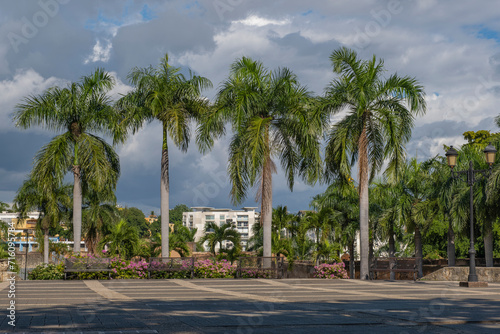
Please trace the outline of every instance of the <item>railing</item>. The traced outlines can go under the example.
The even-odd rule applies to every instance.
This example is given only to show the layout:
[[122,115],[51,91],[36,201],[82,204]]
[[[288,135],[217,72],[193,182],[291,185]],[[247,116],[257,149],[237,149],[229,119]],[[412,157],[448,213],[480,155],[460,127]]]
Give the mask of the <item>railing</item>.
[[413,279],[416,280],[416,276],[418,272],[417,260],[421,258],[414,257],[408,258],[386,257],[388,258],[374,258],[371,264],[370,268],[371,278],[376,280],[379,272],[402,273],[406,272],[413,273]]
[[284,275],[284,257],[238,257],[238,263],[236,273],[236,278],[276,278],[281,279]]
[[169,278],[168,274],[184,272],[190,276],[189,278],[194,278],[194,268],[195,258],[193,257],[178,258],[166,257],[160,257],[158,258],[151,258],[149,262],[148,271],[148,278],[154,278],[163,276],[163,278]]
[[64,262],[65,262],[65,271],[64,269],[65,279],[66,279],[68,273],[84,273],[107,272],[109,276],[111,272],[111,258],[90,258],[66,258]]

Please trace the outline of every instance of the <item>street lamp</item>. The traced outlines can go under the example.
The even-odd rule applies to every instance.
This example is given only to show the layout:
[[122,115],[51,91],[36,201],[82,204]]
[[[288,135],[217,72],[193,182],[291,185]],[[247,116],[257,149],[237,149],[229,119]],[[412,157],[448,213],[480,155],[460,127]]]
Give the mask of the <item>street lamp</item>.
[[467,286],[469,282],[478,282],[476,271],[475,262],[474,236],[473,213],[473,184],[481,178],[476,178],[476,175],[488,178],[491,174],[492,170],[492,166],[495,160],[495,155],[497,151],[490,143],[483,152],[484,152],[486,161],[489,165],[489,169],[478,170],[474,170],[472,161],[469,162],[469,169],[462,171],[454,171],[454,167],[456,166],[458,154],[452,145],[446,153],[447,162],[451,170],[451,177],[454,179],[462,179],[467,182],[470,188],[470,247],[469,254],[470,262],[469,266],[470,268],[468,278],[468,282],[460,285]]

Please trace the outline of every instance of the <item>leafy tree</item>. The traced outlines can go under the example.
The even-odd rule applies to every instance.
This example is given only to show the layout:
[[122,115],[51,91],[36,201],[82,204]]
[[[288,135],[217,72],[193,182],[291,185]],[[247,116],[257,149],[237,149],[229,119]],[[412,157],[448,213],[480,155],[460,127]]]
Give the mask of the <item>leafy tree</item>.
[[249,189],[257,183],[259,186],[256,198],[261,201],[261,221],[263,225],[264,257],[270,257],[272,252],[271,238],[272,222],[272,174],[276,172],[275,158],[279,160],[286,174],[288,185],[292,190],[296,173],[312,183],[320,175],[320,160],[318,138],[320,132],[315,125],[320,123],[313,118],[307,108],[307,103],[312,103],[309,94],[299,83],[296,75],[286,68],[270,71],[260,62],[244,57],[235,61],[231,66],[229,77],[223,82],[217,96],[216,108],[208,114],[199,127],[197,137],[203,151],[213,145],[214,139],[225,134],[224,123],[231,122],[233,134],[229,148],[229,163],[228,170],[232,187],[231,196],[234,203],[241,203],[246,197]]
[[41,249],[44,255],[44,263],[48,263],[49,253],[49,229],[68,219],[69,208],[71,207],[71,186],[67,185],[59,186],[53,183],[50,188],[46,184],[43,190],[39,187],[39,184],[32,178],[28,178],[19,189],[14,200],[15,206],[20,212],[23,218],[29,211],[36,210],[42,212],[37,222],[37,230],[43,230],[43,243]]
[[120,209],[120,215],[129,225],[134,227],[138,231],[139,237],[150,237],[149,229],[150,227],[148,223],[145,219],[144,213],[139,209],[135,207],[129,207],[131,208],[125,207],[127,208]]
[[1,201],[0,202],[0,212],[5,212],[3,211],[9,212],[10,210],[10,206],[8,204]]
[[116,199],[112,189],[108,189],[108,191],[97,192],[90,189],[84,195],[84,206],[82,219],[83,223],[82,227],[89,253],[96,253],[100,240],[102,236],[110,233],[111,226],[118,221],[119,217],[118,211],[115,204],[116,203]]
[[361,254],[361,279],[369,279],[369,200],[368,196],[369,182],[381,168],[385,159],[389,159],[388,171],[398,171],[405,160],[405,145],[410,138],[415,116],[423,114],[425,110],[424,89],[414,78],[392,75],[385,79],[381,76],[384,70],[382,59],[377,61],[375,56],[369,61],[359,59],[356,52],[343,47],[333,52],[330,57],[334,72],[341,75],[327,87],[325,97],[321,99],[321,107],[328,112],[335,113],[346,111],[346,115],[333,126],[328,136],[325,159],[327,180],[338,178],[348,179],[351,174],[351,167],[358,161],[359,183]]
[[325,207],[333,210],[336,214],[336,219],[339,225],[337,231],[337,237],[342,247],[348,247],[350,259],[349,261],[350,277],[355,277],[354,264],[355,256],[355,244],[357,231],[359,230],[359,197],[353,180],[351,179],[347,182],[339,178],[329,186],[324,193],[314,197],[310,205],[317,209]]
[[91,187],[97,191],[109,186],[114,189],[119,175],[119,159],[113,148],[95,134],[113,135],[115,142],[123,139],[117,125],[117,115],[111,105],[108,93],[113,86],[114,82],[113,78],[102,69],[97,69],[92,75],[82,77],[79,82],[72,83],[66,88],[52,87],[40,95],[33,95],[25,98],[23,102],[17,105],[14,115],[16,126],[25,129],[35,125],[54,131],[64,131],[64,133],[56,136],[37,153],[32,173],[33,180],[43,192],[51,191],[51,186],[60,187],[67,172],[72,172],[74,180],[73,193],[74,252],[79,254],[80,248],[82,216],[82,187]]
[[108,247],[108,251],[111,256],[118,256],[122,258],[129,259],[135,256],[136,251],[139,244],[139,237],[137,231],[134,227],[130,225],[122,218],[118,223],[114,224],[110,230],[110,233],[104,236],[101,240],[99,244],[100,249],[103,249],[105,245]]
[[208,222],[205,226],[205,234],[200,241],[202,244],[208,241],[209,248],[212,253],[216,256],[216,249],[219,244],[220,246],[220,252],[222,249],[222,245],[224,241],[228,241],[232,243],[234,247],[240,247],[240,235],[236,229],[234,229],[234,223],[224,223],[219,227],[216,223],[212,222]]
[[174,208],[170,210],[169,216],[169,220],[171,224],[174,223],[172,224],[182,223],[183,212],[190,212],[192,211],[189,207],[184,204],[179,204],[174,207]]
[[189,122],[194,119],[198,119],[201,113],[208,108],[208,101],[201,96],[201,90],[211,87],[211,82],[205,77],[191,75],[188,79],[180,72],[180,68],[170,66],[168,55],[164,56],[157,68],[150,67],[144,68],[135,68],[129,73],[128,78],[135,87],[133,91],[119,101],[118,107],[126,112],[125,124],[135,132],[141,128],[144,123],[158,120],[162,125],[163,138],[161,164],[161,221],[162,249],[169,249],[169,157],[167,140],[169,136],[174,144],[183,151],[187,151],[190,138],[190,131]]

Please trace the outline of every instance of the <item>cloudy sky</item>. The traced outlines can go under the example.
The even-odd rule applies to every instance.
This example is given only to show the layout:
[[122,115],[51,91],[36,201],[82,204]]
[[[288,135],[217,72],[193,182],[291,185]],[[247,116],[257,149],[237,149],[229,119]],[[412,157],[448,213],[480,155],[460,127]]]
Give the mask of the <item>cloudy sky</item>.
[[[489,0],[478,2],[459,0],[393,0],[387,1],[359,0],[355,1],[291,0],[263,1],[259,0],[135,1],[17,0],[1,2],[0,13],[0,201],[11,202],[18,188],[30,170],[35,153],[55,134],[38,129],[19,130],[12,124],[12,111],[25,95],[40,93],[52,86],[66,84],[92,72],[96,67],[103,67],[116,76],[117,84],[112,94],[116,97],[130,89],[126,77],[131,68],[155,65],[167,51],[173,63],[207,77],[217,86],[227,75],[230,64],[238,57],[245,56],[260,60],[270,69],[285,66],[293,70],[310,90],[319,95],[334,77],[329,61],[329,55],[340,46],[352,48],[365,58],[375,55],[384,59],[388,73],[415,76],[425,86],[428,106],[427,115],[418,119],[408,150],[409,155],[422,159],[441,153],[443,143],[461,145],[464,131],[481,129],[499,131],[492,119],[500,113],[500,14],[497,1]],[[170,145],[171,177],[171,206],[182,203],[192,206],[232,207],[229,198],[229,183],[226,176],[227,148],[227,139],[219,141],[212,152],[204,156],[200,155],[194,142],[185,154]],[[122,174],[117,190],[118,204],[139,207],[146,213],[152,210],[159,212],[159,198],[161,127],[152,122],[118,149],[121,158]],[[319,185],[312,188],[298,181],[292,193],[288,190],[282,172],[274,177],[274,205],[287,205],[291,211],[307,209],[311,198],[326,187]],[[253,192],[242,205],[256,206]],[[216,88],[204,93],[212,100]]]

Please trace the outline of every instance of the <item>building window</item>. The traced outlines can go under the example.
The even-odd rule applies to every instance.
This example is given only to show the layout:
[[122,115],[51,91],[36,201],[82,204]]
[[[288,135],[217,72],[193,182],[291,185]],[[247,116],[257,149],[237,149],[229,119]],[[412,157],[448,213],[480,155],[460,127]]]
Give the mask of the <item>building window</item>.
[[220,221],[225,220],[225,215],[220,215],[220,220],[222,220]]
[[206,215],[205,218],[207,220],[215,220],[215,215]]

